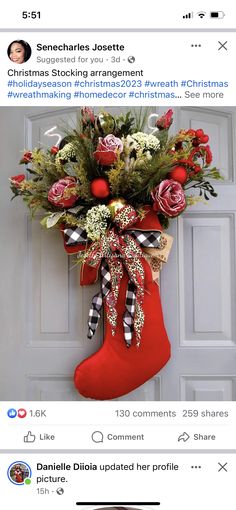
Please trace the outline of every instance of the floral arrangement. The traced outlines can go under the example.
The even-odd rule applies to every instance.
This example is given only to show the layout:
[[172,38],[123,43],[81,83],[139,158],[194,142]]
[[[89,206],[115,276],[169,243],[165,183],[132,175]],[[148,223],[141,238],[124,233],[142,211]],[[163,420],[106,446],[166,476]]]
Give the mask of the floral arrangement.
[[[160,117],[152,114],[148,119],[155,117],[155,122],[149,134],[144,131],[146,120],[145,115],[133,115],[130,111],[126,115],[112,116],[109,112],[103,111],[97,114],[88,106],[81,109],[81,119],[79,128],[67,133],[61,143],[46,150],[39,148],[24,153],[20,163],[25,165],[30,178],[27,179],[24,173],[10,178],[10,183],[14,196],[21,196],[33,215],[38,211],[45,211],[41,224],[48,229],[58,227],[62,230],[68,252],[75,246],[78,259],[91,268],[100,267],[103,274],[111,274],[111,284],[106,293],[104,289],[99,304],[94,300],[89,325],[89,337],[94,334],[96,327],[102,300],[106,300],[108,311],[108,319],[115,330],[117,316],[115,311],[123,269],[127,271],[130,279],[136,288],[133,298],[136,303],[132,310],[132,318],[126,322],[125,338],[128,345],[131,337],[130,332],[133,326],[139,343],[144,319],[142,311],[142,304],[144,292],[144,278],[141,261],[142,247],[160,248],[161,244],[159,233],[152,236],[155,242],[146,239],[141,241],[133,230],[132,235],[126,233],[138,222],[142,221],[150,209],[157,217],[162,230],[167,228],[169,220],[182,214],[188,206],[192,205],[198,201],[217,196],[211,183],[210,179],[222,179],[216,168],[211,168],[212,158],[208,135],[201,129],[180,130],[177,134],[169,137],[169,129],[173,121],[173,113],[171,109]],[[115,252],[119,252],[121,258],[111,258]],[[107,263],[106,268],[101,262],[104,258]]]
[[10,180],[12,190],[15,196],[21,196],[33,214],[38,210],[44,209],[45,213],[42,224],[49,229],[64,224],[83,227],[91,241],[98,240],[111,227],[115,211],[126,203],[134,207],[140,217],[144,214],[143,205],[151,205],[156,212],[162,225],[167,228],[169,219],[179,216],[188,205],[194,204],[198,199],[195,194],[189,195],[189,189],[199,190],[199,195],[208,200],[210,195],[215,198],[216,194],[209,179],[221,179],[220,175],[216,168],[210,168],[212,158],[208,135],[201,129],[180,130],[176,135],[168,138],[168,132],[173,120],[172,109],[156,120],[152,134],[143,133],[143,120],[132,116],[131,111],[124,116],[114,117],[107,112],[101,112],[96,116],[91,108],[86,107],[81,110],[81,125],[79,130],[75,130],[68,134],[59,146],[54,146],[45,151],[40,148],[25,152],[20,163],[27,165],[27,172],[32,176],[28,180],[24,174],[13,176]]

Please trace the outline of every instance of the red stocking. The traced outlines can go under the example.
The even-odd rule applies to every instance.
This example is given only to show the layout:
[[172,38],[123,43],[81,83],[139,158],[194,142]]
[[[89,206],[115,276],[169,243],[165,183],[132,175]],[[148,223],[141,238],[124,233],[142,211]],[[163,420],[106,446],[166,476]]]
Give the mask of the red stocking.
[[124,339],[124,333],[122,320],[125,309],[125,301],[128,278],[126,273],[122,279],[118,301],[116,306],[118,314],[117,326],[115,335],[113,337],[109,323],[106,319],[106,329],[104,342],[101,348],[96,353],[92,355],[77,366],[74,377],[75,385],[80,394],[88,398],[100,400],[114,399],[128,393],[137,388],[155,375],[167,362],[170,356],[170,345],[164,325],[158,286],[153,280],[148,262],[144,261],[145,269],[145,293],[143,305],[145,319],[140,346],[136,346],[135,333],[133,338],[131,347],[127,348]]

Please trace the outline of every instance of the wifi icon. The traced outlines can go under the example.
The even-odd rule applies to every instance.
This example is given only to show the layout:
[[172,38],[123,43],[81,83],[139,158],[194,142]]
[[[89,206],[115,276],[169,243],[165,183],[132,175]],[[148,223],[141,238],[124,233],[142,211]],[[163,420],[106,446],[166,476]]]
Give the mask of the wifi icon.
[[206,14],[206,12],[202,11],[198,12],[197,14],[200,18],[204,18]]

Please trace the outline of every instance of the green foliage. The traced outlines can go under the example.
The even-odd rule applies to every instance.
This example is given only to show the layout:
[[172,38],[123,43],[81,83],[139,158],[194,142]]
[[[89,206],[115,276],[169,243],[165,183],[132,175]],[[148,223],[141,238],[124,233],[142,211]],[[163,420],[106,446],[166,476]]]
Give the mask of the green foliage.
[[86,168],[82,162],[79,164],[74,164],[74,175],[77,177],[78,181],[78,192],[80,197],[86,201],[90,202],[93,201],[93,198],[90,191],[90,181],[87,176]]
[[165,147],[167,143],[168,139],[168,129],[164,129],[159,131],[158,131],[156,135],[160,142],[161,148]]
[[73,134],[69,135],[68,136],[69,143],[73,144],[76,160],[81,163],[86,170],[87,177],[90,181],[94,178],[100,175],[99,169],[96,161],[94,157],[94,152],[95,148],[91,139],[87,138],[82,135],[78,131],[74,130]]
[[210,178],[210,179],[219,180],[224,180],[224,177],[220,175],[220,174],[217,168],[215,167],[211,169],[207,172],[204,172],[204,176]]
[[160,223],[164,230],[168,229],[169,225],[169,219],[165,216],[164,215],[159,213],[158,216],[158,220],[159,218]]
[[122,139],[122,136],[126,136],[134,131],[134,124],[135,118],[133,117],[131,112],[129,112],[116,117],[115,137],[116,136]]
[[143,191],[144,192],[149,194],[161,181],[165,179],[172,168],[174,163],[176,160],[176,156],[171,153],[167,154],[164,150],[161,150],[150,159],[143,162],[143,166],[142,181],[140,189],[137,190],[132,194],[137,197],[139,194],[143,195]]
[[144,107],[140,107],[138,110],[134,110],[133,112],[135,121],[134,130],[134,132],[144,132],[147,125],[148,118],[150,114],[151,109],[148,107],[142,108]]

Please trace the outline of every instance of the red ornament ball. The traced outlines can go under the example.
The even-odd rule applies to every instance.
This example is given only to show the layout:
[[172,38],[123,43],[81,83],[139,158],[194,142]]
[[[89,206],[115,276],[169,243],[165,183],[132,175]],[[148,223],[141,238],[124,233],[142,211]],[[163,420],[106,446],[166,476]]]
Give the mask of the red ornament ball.
[[102,198],[107,198],[110,194],[110,189],[109,184],[107,180],[103,178],[96,178],[91,182],[90,189],[92,195],[97,198],[104,199]]
[[174,180],[180,183],[180,184],[184,184],[187,181],[188,177],[187,169],[181,166],[177,166],[169,173],[169,177]]
[[57,153],[59,150],[60,149],[56,146],[52,146],[50,150],[51,154],[53,155],[57,154]]

